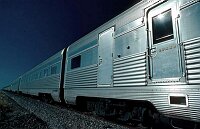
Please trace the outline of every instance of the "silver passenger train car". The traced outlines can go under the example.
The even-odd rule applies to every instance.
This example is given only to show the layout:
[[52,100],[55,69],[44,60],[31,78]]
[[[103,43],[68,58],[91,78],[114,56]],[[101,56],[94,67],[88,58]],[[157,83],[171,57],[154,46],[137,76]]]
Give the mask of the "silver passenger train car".
[[[156,114],[158,113],[171,118],[178,118],[195,122],[200,122],[200,37],[200,16],[200,0],[143,0],[129,9],[88,34],[65,49],[20,77],[18,80],[18,90],[22,92],[35,95],[47,93],[51,95],[56,101],[64,101],[68,103],[85,105],[88,110],[94,110],[101,115],[111,115],[116,114],[122,118],[127,119],[136,119],[142,121],[145,125],[145,117],[155,118]],[[131,113],[130,118],[126,116]]]

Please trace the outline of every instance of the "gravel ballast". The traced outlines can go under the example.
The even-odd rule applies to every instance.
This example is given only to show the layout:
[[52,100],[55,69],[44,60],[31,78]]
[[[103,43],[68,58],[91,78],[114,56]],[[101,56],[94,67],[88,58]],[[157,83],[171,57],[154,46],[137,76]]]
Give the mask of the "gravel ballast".
[[71,110],[48,104],[32,98],[7,92],[5,93],[14,100],[21,106],[30,112],[36,115],[38,118],[47,123],[48,127],[48,128],[53,129],[126,129],[128,128],[114,123],[99,119]]
[[15,101],[8,97],[2,92],[0,92],[0,129],[49,129],[49,128],[46,122],[45,122],[36,116],[32,113],[27,110],[16,103]]

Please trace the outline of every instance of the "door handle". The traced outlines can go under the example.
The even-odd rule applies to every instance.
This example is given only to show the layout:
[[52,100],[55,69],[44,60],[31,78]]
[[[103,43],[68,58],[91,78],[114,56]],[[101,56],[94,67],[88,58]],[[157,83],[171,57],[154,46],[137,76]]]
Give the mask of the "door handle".
[[101,65],[103,60],[102,58],[99,58],[99,65]]
[[151,50],[152,53],[156,52],[156,47],[152,47]]
[[154,47],[153,47],[149,50],[151,51],[151,56],[152,58],[156,57],[157,53],[156,49],[158,48]]

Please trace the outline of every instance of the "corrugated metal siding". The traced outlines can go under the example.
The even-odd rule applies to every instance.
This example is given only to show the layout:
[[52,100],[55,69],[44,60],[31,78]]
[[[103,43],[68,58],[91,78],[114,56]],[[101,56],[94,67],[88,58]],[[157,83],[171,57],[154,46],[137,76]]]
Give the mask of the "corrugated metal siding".
[[[157,108],[160,113],[173,117],[176,117],[184,119],[197,121],[200,122],[200,115],[199,117],[200,111],[200,102],[199,104],[200,96],[200,91],[198,87],[198,85],[189,86],[183,85],[179,85],[181,86],[158,86],[132,87],[112,87],[106,88],[108,87],[100,88],[83,88],[71,89],[67,90],[67,96],[70,101],[73,101],[69,99],[71,99],[75,102],[76,95],[77,96],[88,96],[95,97],[114,98],[119,99],[138,100],[143,100],[150,101]],[[186,94],[188,97],[188,107],[170,106],[168,102],[168,95],[173,93],[174,94]]]
[[70,71],[66,73],[65,88],[86,87],[97,87],[97,74],[98,68],[97,70],[97,65],[93,65],[91,66],[79,69],[77,69]]
[[60,75],[59,74],[55,74],[57,75],[54,75],[47,77],[46,78],[34,81],[30,84],[28,88],[31,89],[52,89],[59,88],[60,79]]
[[200,91],[196,91],[198,92],[193,92],[189,97],[189,105],[191,108],[192,109],[188,112],[190,112],[190,116],[188,117],[190,117],[197,121],[200,121],[200,115],[199,117],[200,112],[199,108],[200,110],[200,101],[199,103],[200,97]]
[[147,84],[146,77],[146,53],[142,53],[140,54],[134,55],[121,58],[117,59],[114,60],[114,86],[143,86]]
[[200,39],[192,41],[191,41],[184,43],[185,51],[186,66],[188,78],[187,77],[189,84],[200,84],[200,62],[199,64],[200,60]]
[[18,78],[12,82],[11,85],[11,90],[14,91],[18,92],[19,87],[20,83],[20,79],[22,78]]
[[[33,81],[34,82],[22,84],[20,90],[21,91],[24,93],[25,93],[29,90],[35,89],[33,90],[51,89],[57,89],[59,88],[60,80],[60,75],[58,74],[54,75],[48,77]],[[48,93],[49,90],[47,90]]]
[[[170,91],[164,92],[160,91],[160,92],[154,94],[156,95],[149,96],[149,98],[151,101],[160,112],[166,115],[168,115],[172,117],[178,117],[184,119],[198,121],[200,121],[200,118],[198,114],[200,113],[200,105],[199,101],[200,97],[199,90],[197,93],[194,88],[193,90],[188,89],[184,89],[186,90],[178,91]],[[168,93],[178,93],[176,92],[186,94],[188,95],[188,100],[189,106],[187,107],[181,107],[173,106],[169,106],[168,101]]]

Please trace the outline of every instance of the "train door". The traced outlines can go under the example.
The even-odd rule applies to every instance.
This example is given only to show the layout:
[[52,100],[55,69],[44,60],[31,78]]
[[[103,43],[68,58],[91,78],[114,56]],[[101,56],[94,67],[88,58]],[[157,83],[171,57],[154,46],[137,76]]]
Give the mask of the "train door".
[[112,55],[114,38],[113,35],[114,31],[114,27],[113,27],[109,29],[108,29],[103,32],[99,34],[99,43],[98,52],[99,54],[98,59],[99,57],[98,64],[98,86],[110,86],[112,83],[113,67],[112,61],[113,59]]
[[176,7],[176,2],[171,2],[173,3],[166,2],[150,10],[147,15],[148,15],[148,30],[149,38],[150,58],[150,64],[149,62],[150,70],[150,78],[152,82],[161,82],[180,81],[183,75],[182,71],[180,51],[180,47],[178,37],[177,21],[178,15]]

